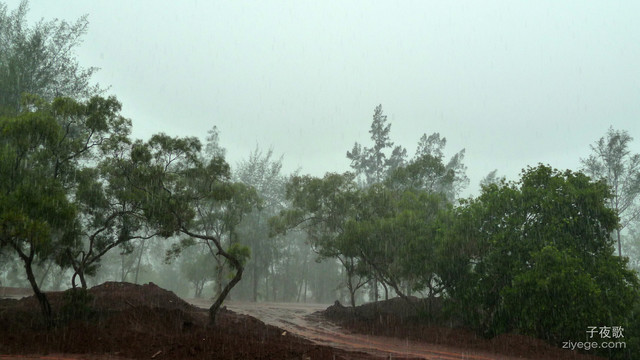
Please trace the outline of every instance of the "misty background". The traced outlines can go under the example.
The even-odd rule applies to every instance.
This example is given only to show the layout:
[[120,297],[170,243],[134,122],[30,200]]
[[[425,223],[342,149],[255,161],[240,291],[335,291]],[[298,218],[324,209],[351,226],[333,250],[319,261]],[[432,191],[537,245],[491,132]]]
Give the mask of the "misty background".
[[[348,171],[350,161],[344,156],[355,142],[366,143],[374,106],[381,104],[392,125],[391,140],[407,149],[412,156],[420,134],[438,132],[448,140],[446,152],[449,156],[465,148],[470,185],[461,195],[477,195],[479,181],[492,170],[514,180],[522,168],[542,162],[560,168],[580,168],[579,159],[589,156],[589,146],[610,128],[624,129],[637,138],[640,133],[640,26],[636,20],[640,7],[637,2],[519,1],[464,2],[328,1],[213,2],[199,1],[161,3],[149,1],[30,1],[29,22],[42,18],[72,21],[89,13],[89,29],[77,53],[80,64],[102,68],[93,78],[123,103],[123,115],[133,119],[133,137],[146,138],[159,131],[182,136],[201,135],[216,124],[231,167],[259,146],[283,155],[283,173],[297,170],[319,177],[327,171]],[[19,1],[7,1],[9,9],[17,8]],[[629,149],[638,153],[638,140]]]

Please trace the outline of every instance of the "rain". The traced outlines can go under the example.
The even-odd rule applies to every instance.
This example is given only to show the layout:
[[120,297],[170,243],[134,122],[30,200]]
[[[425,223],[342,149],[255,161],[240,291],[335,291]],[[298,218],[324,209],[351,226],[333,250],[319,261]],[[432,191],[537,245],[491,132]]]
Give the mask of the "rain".
[[348,358],[493,359],[592,358],[635,359],[640,351],[640,124],[640,27],[635,16],[640,10],[637,3],[527,2],[446,3],[413,1],[237,2],[107,2],[0,0],[0,323],[0,359],[47,353],[102,358]]

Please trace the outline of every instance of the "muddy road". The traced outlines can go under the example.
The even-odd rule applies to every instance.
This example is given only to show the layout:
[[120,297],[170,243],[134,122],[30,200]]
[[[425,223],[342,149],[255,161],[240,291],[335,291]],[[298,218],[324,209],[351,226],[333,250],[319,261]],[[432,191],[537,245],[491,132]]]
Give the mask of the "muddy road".
[[[231,302],[227,302],[225,307],[235,312],[252,316],[268,324],[273,325],[319,344],[325,345],[350,351],[360,351],[385,358],[457,360],[462,359],[478,360],[501,359],[524,359],[520,357],[510,357],[488,353],[448,347],[404,339],[351,333],[335,325],[314,313],[327,308],[328,304],[269,303]],[[211,301],[203,299],[185,299],[190,303],[202,308],[207,308],[211,305]]]

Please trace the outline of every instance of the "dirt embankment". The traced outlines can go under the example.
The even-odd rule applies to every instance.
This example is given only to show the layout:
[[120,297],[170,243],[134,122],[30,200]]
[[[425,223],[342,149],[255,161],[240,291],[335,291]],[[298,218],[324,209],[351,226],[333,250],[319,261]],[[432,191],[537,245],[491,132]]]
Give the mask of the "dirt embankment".
[[47,293],[57,318],[57,327],[48,331],[42,326],[38,304],[34,297],[27,297],[20,300],[4,299],[0,301],[0,355],[15,354],[47,354],[52,353],[87,354],[137,359],[345,359],[372,359],[370,355],[348,352],[318,345],[285,332],[277,327],[267,325],[252,317],[236,314],[225,309],[221,310],[215,326],[208,326],[207,312],[188,304],[174,294],[153,284],[141,285],[109,282],[90,289],[88,301],[82,306],[69,306],[69,294],[64,292]]
[[514,334],[503,334],[491,339],[486,339],[469,330],[460,326],[460,321],[455,319],[446,320],[440,317],[442,305],[437,299],[428,300],[411,297],[407,300],[398,298],[366,304],[353,308],[344,306],[337,302],[325,310],[313,315],[323,317],[346,329],[355,333],[406,339],[422,343],[456,349],[464,349],[471,352],[479,352],[490,354],[489,358],[497,358],[509,357],[531,359],[567,359],[594,360],[603,358],[560,348],[548,344],[541,340],[526,336]]
[[307,309],[285,304],[234,304],[236,310],[262,318],[272,326],[252,317],[222,309],[214,326],[209,326],[206,309],[192,306],[175,295],[153,284],[141,285],[109,282],[92,288],[83,302],[70,303],[70,292],[51,292],[47,294],[56,317],[56,327],[48,331],[43,326],[38,303],[33,296],[20,299],[0,299],[0,359],[10,359],[9,354],[66,354],[58,358],[123,359],[378,359],[382,358],[471,359],[600,359],[551,346],[539,340],[519,335],[502,335],[489,340],[478,337],[472,332],[456,326],[455,321],[443,321],[435,316],[440,310],[440,304],[412,298],[407,302],[400,298],[360,306],[355,309],[336,304],[313,314]]

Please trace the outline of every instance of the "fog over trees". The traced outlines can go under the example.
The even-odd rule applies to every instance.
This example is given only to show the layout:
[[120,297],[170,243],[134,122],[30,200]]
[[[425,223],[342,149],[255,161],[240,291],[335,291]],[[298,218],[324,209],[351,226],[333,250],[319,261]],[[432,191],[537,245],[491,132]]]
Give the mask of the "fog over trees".
[[[323,176],[306,175],[304,167],[290,174],[283,170],[288,157],[260,144],[246,150],[241,161],[232,164],[222,141],[226,134],[217,128],[213,112],[209,132],[178,137],[160,130],[147,139],[134,139],[131,129],[136,120],[125,118],[117,96],[108,96],[91,80],[95,67],[81,68],[74,54],[88,28],[86,16],[70,23],[58,20],[27,24],[27,2],[12,10],[0,3],[0,285],[32,288],[40,304],[44,320],[55,322],[45,291],[73,288],[79,291],[106,281],[153,282],[182,296],[213,298],[209,319],[214,322],[217,311],[227,300],[331,303],[336,300],[351,306],[381,299],[419,297],[443,305],[445,313],[458,315],[463,324],[488,337],[512,331],[552,341],[583,338],[586,325],[620,325],[636,337],[627,339],[628,346],[638,346],[640,303],[640,156],[633,151],[634,138],[627,130],[613,127],[590,147],[591,155],[581,160],[582,169],[558,169],[546,164],[530,163],[514,181],[504,178],[499,167],[477,184],[470,183],[465,149],[448,149],[445,134],[430,131],[428,122],[415,130],[415,150],[395,143],[392,123],[381,104],[371,104],[372,112],[360,114],[370,120],[369,142],[343,149],[351,170],[329,169]],[[481,188],[477,196],[460,197],[468,187]]]

